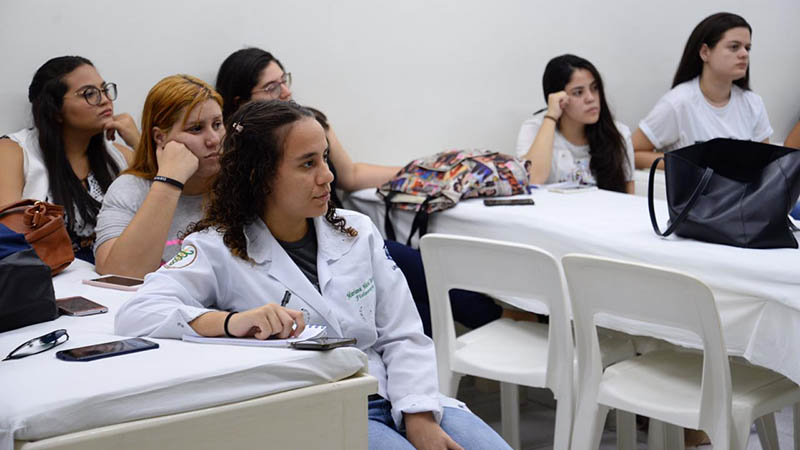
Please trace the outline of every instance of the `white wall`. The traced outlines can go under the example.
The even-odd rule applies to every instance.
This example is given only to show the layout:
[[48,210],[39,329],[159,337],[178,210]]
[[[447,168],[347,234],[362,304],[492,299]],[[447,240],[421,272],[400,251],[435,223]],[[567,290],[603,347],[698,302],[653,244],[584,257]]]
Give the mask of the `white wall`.
[[105,79],[119,83],[120,92],[115,111],[128,111],[139,121],[144,97],[151,86],[164,76],[181,72],[193,74],[213,83],[220,63],[230,52],[251,44],[272,51],[293,74],[295,99],[326,111],[346,147],[357,160],[397,164],[450,147],[483,147],[512,152],[520,122],[542,105],[541,74],[548,59],[567,51],[591,59],[605,79],[607,95],[616,117],[633,128],[668,88],[688,33],[704,17],[721,9],[741,14],[754,26],[751,86],[764,98],[775,133],[772,140],[781,142],[800,115],[800,91],[797,87],[800,70],[800,0],[746,1],[604,1],[418,0],[263,1],[155,0],[122,1],[0,0],[0,132],[11,132],[31,123],[26,91],[35,70],[50,57],[75,53],[92,59]]

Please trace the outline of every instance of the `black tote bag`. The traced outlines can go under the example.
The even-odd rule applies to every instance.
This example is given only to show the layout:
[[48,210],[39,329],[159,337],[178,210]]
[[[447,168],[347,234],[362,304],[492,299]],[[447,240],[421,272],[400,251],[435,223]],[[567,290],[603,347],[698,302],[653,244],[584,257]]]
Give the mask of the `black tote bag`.
[[[798,244],[793,234],[794,227],[788,217],[800,194],[800,150],[749,141],[719,138],[668,152],[651,165],[648,191],[649,211],[653,230],[660,236],[676,235],[714,243],[749,248],[797,248]],[[662,158],[665,163],[665,180],[670,223],[666,231],[660,231],[655,215],[653,197],[653,184],[656,167]]]

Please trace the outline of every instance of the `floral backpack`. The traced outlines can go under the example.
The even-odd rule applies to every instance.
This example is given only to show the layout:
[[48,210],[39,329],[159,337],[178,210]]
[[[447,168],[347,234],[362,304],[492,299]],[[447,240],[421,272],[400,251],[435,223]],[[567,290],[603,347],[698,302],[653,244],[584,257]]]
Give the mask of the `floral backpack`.
[[510,196],[527,193],[530,162],[509,155],[487,150],[451,150],[411,161],[391,180],[387,182],[378,189],[378,195],[382,197],[386,206],[385,211],[385,232],[388,239],[396,241],[396,236],[390,220],[390,209],[395,208],[416,211],[411,230],[406,245],[410,245],[412,238],[417,231],[420,238],[427,232],[428,218],[431,213],[448,209],[456,205],[459,200],[477,197]]

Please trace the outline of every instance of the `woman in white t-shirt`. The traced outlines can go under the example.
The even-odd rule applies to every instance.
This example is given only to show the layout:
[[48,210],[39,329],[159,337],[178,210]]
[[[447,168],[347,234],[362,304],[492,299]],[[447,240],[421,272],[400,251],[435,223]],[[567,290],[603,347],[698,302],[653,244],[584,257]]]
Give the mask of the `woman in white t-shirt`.
[[720,137],[767,142],[773,132],[761,97],[751,91],[749,85],[749,56],[751,45],[751,27],[742,17],[729,13],[717,13],[706,18],[695,27],[687,42],[672,84],[672,90],[663,96],[648,115],[642,120],[633,136],[633,141],[637,168],[648,168],[659,155],[653,150],[668,151]]
[[588,61],[575,55],[565,54],[552,59],[546,66],[542,81],[544,95],[548,104],[545,115],[536,115],[522,124],[518,137],[516,151],[517,155],[531,161],[530,183],[535,184],[546,184],[568,182],[595,185],[601,188],[621,192],[633,193],[633,150],[629,130],[625,125],[615,122],[606,101],[601,77],[596,68]]

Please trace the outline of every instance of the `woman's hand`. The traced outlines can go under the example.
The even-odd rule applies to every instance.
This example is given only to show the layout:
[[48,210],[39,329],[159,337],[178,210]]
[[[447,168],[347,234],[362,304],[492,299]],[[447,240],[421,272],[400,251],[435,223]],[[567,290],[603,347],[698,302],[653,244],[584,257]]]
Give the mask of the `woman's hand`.
[[163,147],[157,148],[156,153],[158,168],[158,175],[174,179],[184,184],[196,171],[199,165],[199,160],[184,144],[176,141],[170,141]]
[[552,117],[556,119],[560,118],[564,110],[569,103],[569,97],[565,91],[559,91],[548,95],[548,102],[547,115]]
[[409,441],[417,450],[463,450],[463,448],[454,441],[450,437],[436,422],[431,412],[409,414],[404,412],[404,420],[406,428],[406,434]]
[[104,129],[107,139],[113,141],[115,140],[115,134],[119,134],[122,139],[130,148],[135,149],[138,145],[141,136],[134,120],[129,114],[125,113],[113,116],[112,121],[107,124]]
[[282,339],[298,336],[303,330],[305,326],[303,312],[290,309],[274,304],[268,304],[263,306],[235,314],[230,319],[228,323],[228,331],[235,337],[253,337],[263,340],[273,336]]

